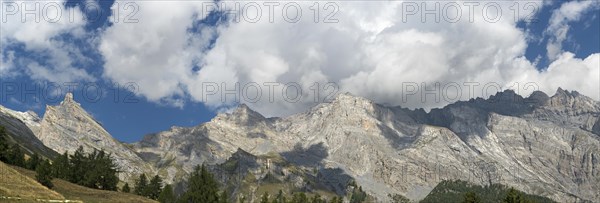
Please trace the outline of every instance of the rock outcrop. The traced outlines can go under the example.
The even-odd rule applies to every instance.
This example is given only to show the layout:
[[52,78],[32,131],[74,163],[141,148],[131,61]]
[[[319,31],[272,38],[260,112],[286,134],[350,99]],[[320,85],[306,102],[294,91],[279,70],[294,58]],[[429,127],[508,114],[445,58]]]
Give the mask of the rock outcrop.
[[453,104],[427,113],[421,109],[417,110],[383,106],[366,99],[346,94],[339,94],[332,102],[320,104],[306,112],[283,118],[265,118],[243,105],[231,113],[220,114],[209,122],[190,128],[175,127],[167,131],[149,135],[135,145],[136,150],[154,158],[153,164],[161,171],[180,175],[169,175],[168,181],[175,181],[177,177],[190,172],[193,166],[202,163],[212,164],[222,163],[240,148],[254,155],[277,153],[294,165],[313,168],[320,171],[339,169],[356,180],[366,191],[384,201],[391,194],[400,194],[415,200],[425,197],[431,189],[444,179],[458,179],[480,184],[502,183],[530,193],[546,196],[561,202],[600,201],[600,163],[599,120],[600,106],[598,102],[577,93],[559,89],[552,98],[541,92],[535,92],[526,99],[509,90],[497,94],[487,99],[479,98]]
[[87,153],[92,152],[94,150],[103,150],[110,153],[120,171],[119,178],[124,181],[133,181],[132,177],[135,177],[142,173],[153,174],[153,169],[150,165],[145,163],[135,152],[122,143],[116,140],[89,114],[82,108],[80,104],[73,100],[73,94],[67,93],[64,100],[58,106],[47,106],[45,114],[43,118],[39,124],[39,128],[35,134],[45,145],[61,154],[65,152],[72,153],[81,145]]
[[[230,113],[221,113],[210,121],[194,127],[173,127],[167,131],[146,135],[143,140],[129,147],[117,141],[68,94],[59,106],[48,106],[43,120],[30,113],[11,112],[1,107],[0,120],[17,127],[11,129],[31,129],[25,136],[33,134],[45,145],[58,152],[73,151],[82,145],[88,150],[103,149],[112,154],[122,171],[122,181],[140,173],[159,174],[169,183],[180,182],[199,164],[209,164],[213,170],[224,172],[216,177],[223,182],[234,182],[237,175],[250,175],[260,180],[265,179],[270,169],[281,175],[274,176],[278,181],[290,181],[299,188],[309,189],[303,179],[311,176],[322,178],[321,187],[342,195],[346,182],[353,178],[366,192],[386,203],[389,194],[398,194],[417,200],[424,198],[441,180],[458,179],[481,185],[499,183],[513,187],[528,193],[545,196],[560,202],[600,202],[600,103],[576,92],[560,89],[551,97],[542,92],[534,92],[528,97],[523,97],[510,90],[498,93],[487,99],[479,98],[459,102],[428,112],[381,105],[367,99],[341,93],[331,102],[319,104],[306,112],[283,118],[266,118],[242,104]],[[288,174],[290,166],[304,172]],[[269,157],[280,160],[267,167]],[[250,187],[236,187],[231,190],[246,190]]]

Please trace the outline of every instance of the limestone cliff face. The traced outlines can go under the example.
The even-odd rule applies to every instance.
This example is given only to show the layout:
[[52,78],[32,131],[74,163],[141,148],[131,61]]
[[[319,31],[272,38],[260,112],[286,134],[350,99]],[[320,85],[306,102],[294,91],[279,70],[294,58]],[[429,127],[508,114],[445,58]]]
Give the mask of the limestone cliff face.
[[246,106],[243,105],[231,113],[218,115],[209,122],[191,128],[173,127],[170,130],[148,135],[141,141],[134,145],[136,150],[146,161],[154,165],[167,182],[171,183],[176,180],[180,180],[187,174],[192,171],[195,166],[203,163],[210,164],[222,163],[240,148],[254,154],[264,154],[272,151],[277,152],[292,148],[300,139],[292,137],[283,137],[275,130],[272,121],[253,111]]
[[68,93],[60,104],[56,106],[47,106],[44,117],[41,121],[38,129],[35,134],[45,145],[61,154],[65,152],[72,153],[81,145],[85,151],[90,152],[95,149],[99,150],[103,150],[111,154],[121,172],[119,176],[122,181],[133,181],[132,177],[139,175],[143,172],[151,174],[153,171],[152,167],[147,164],[133,151],[123,144],[116,140],[90,115],[74,100],[72,94]]
[[401,194],[416,200],[422,198],[443,179],[460,179],[480,184],[502,183],[532,193],[550,197],[560,202],[600,201],[598,194],[600,182],[600,147],[598,131],[600,106],[598,102],[577,93],[559,89],[552,98],[538,91],[526,99],[510,91],[501,92],[488,99],[477,99],[453,104],[441,109],[435,109],[430,112],[383,106],[366,99],[346,94],[340,94],[331,102],[318,105],[306,112],[283,118],[265,118],[243,105],[231,113],[219,115],[211,121],[192,128],[175,127],[167,131],[149,135],[135,146],[137,151],[148,156],[144,158],[150,161],[163,173],[170,174],[167,181],[173,181],[192,170],[193,166],[202,163],[222,163],[239,148],[255,155],[277,153],[292,164],[322,171],[339,168],[355,179],[366,191],[385,201],[388,194]]
[[[478,184],[502,183],[530,193],[549,197],[559,202],[600,202],[600,103],[581,94],[560,89],[551,97],[539,91],[525,98],[510,90],[499,93],[487,99],[479,98],[455,103],[429,112],[379,105],[367,99],[341,93],[331,102],[319,104],[306,112],[283,118],[266,118],[243,104],[230,113],[219,114],[209,122],[193,127],[173,127],[167,131],[151,134],[129,147],[113,139],[69,94],[59,106],[49,106],[42,120],[33,114],[14,112],[0,108],[0,121],[29,129],[43,144],[60,153],[84,146],[87,150],[103,149],[113,154],[125,180],[142,172],[149,174],[159,173],[169,183],[181,181],[195,166],[203,163],[218,166],[229,166],[226,161],[242,151],[249,157],[278,157],[282,162],[314,174],[326,174],[319,177],[328,179],[321,184],[335,192],[342,193],[344,183],[350,177],[356,180],[367,192],[385,202],[388,194],[401,194],[415,200],[420,200],[443,179],[459,179]],[[235,167],[248,168],[255,176],[264,175],[260,161],[253,165]],[[301,188],[305,184],[300,177],[294,184]],[[219,178],[227,181],[237,174],[230,174]]]

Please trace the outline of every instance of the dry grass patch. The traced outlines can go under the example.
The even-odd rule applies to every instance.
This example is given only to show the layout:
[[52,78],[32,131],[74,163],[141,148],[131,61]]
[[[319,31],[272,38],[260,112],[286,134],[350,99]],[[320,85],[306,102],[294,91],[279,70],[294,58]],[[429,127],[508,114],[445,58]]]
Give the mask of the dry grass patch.
[[20,198],[24,200],[34,200],[38,199],[47,200],[63,200],[66,198],[64,196],[56,192],[51,190],[40,184],[35,180],[35,174],[32,179],[32,177],[24,175],[20,173],[16,170],[1,162],[0,163],[0,196],[3,196],[2,201],[9,200],[8,198]]
[[[142,202],[156,203],[156,201],[146,198],[132,194],[112,191],[100,190],[89,188],[75,184],[69,182],[64,180],[55,178],[51,181],[54,185],[53,190],[63,195],[66,199],[71,200],[77,200],[85,202],[96,203],[94,202],[102,203],[106,202],[117,203],[144,203]],[[10,166],[14,169],[28,177],[35,177],[36,173],[32,171],[18,167]]]

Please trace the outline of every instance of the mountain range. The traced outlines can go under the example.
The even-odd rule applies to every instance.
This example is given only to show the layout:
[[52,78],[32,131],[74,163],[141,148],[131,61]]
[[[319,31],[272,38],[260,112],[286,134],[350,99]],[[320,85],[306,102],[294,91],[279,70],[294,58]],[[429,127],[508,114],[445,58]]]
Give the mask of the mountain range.
[[[548,197],[559,202],[600,202],[600,103],[575,91],[568,91],[559,88],[553,96],[537,91],[525,98],[510,90],[501,91],[487,99],[479,98],[458,102],[427,112],[422,109],[410,109],[378,104],[370,100],[345,93],[337,95],[332,101],[319,104],[305,112],[281,118],[267,118],[243,104],[229,113],[221,113],[208,122],[192,127],[173,127],[165,131],[146,135],[141,141],[134,143],[122,143],[113,138],[101,125],[74,100],[69,92],[58,106],[47,106],[43,119],[31,112],[18,112],[0,106],[0,120],[22,145],[29,150],[52,156],[58,153],[72,152],[82,145],[86,151],[102,149],[112,154],[121,172],[119,179],[131,183],[141,173],[161,175],[167,183],[180,183],[198,164],[208,164],[222,183],[235,183],[235,175],[252,173],[255,178],[263,180],[270,178],[279,181],[293,181],[297,187],[310,188],[309,180],[315,179],[318,186],[338,194],[346,192],[344,187],[350,181],[356,181],[367,193],[381,201],[388,202],[390,195],[399,194],[414,200],[421,200],[442,180],[462,180],[481,185],[504,184],[528,193]],[[250,188],[233,188],[248,193],[258,192]]]

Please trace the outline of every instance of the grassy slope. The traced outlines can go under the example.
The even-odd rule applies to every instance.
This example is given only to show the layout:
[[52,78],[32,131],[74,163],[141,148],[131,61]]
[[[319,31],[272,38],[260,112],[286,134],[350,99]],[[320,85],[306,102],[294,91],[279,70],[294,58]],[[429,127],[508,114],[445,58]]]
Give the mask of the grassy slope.
[[64,196],[43,186],[37,182],[34,178],[29,177],[20,173],[16,170],[1,162],[0,163],[0,196],[9,197],[16,197],[20,198],[24,200],[30,200],[32,201],[37,199],[56,200],[62,200],[66,198]]
[[[67,199],[72,200],[80,200],[84,202],[121,202],[125,203],[146,202],[156,202],[156,201],[142,197],[133,194],[110,191],[100,190],[88,188],[59,179],[53,179],[54,188],[51,189],[61,194]],[[13,169],[26,176],[30,178],[35,178],[35,172],[29,170],[13,166],[9,166]]]

